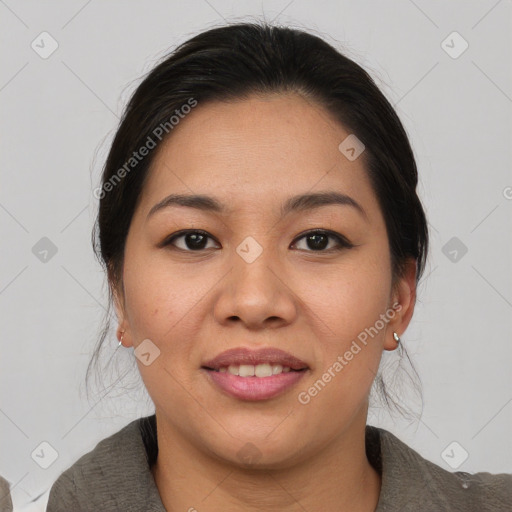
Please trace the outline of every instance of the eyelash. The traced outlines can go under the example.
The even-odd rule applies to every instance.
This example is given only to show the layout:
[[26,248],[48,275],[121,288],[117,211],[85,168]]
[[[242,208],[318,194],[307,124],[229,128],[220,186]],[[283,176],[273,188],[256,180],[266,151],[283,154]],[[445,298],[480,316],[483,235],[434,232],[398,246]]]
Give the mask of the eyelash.
[[[355,247],[355,245],[349,242],[346,238],[339,234],[329,230],[321,229],[315,229],[306,232],[300,235],[295,239],[294,244],[308,236],[315,235],[324,235],[337,241],[338,246],[333,248],[322,250],[304,250],[305,252],[318,253],[330,253],[334,251],[340,251],[344,249],[349,249]],[[164,240],[158,247],[165,247],[173,244],[176,239],[186,236],[188,234],[198,234],[214,240],[208,233],[202,230],[183,230],[172,235]],[[174,246],[174,249],[185,252],[195,253],[195,252],[199,253],[204,251],[205,249],[192,250],[179,248]]]

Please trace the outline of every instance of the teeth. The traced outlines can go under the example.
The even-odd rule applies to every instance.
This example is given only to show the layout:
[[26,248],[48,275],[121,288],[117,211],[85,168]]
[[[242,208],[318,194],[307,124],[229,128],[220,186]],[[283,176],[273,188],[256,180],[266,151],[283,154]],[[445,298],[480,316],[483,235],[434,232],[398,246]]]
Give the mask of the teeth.
[[281,373],[283,370],[283,366],[278,364],[279,365],[273,365],[272,368],[272,372],[274,375],[277,374]]
[[269,364],[260,364],[254,367],[255,368],[254,373],[256,377],[267,377],[273,375],[273,369],[271,365]]
[[238,375],[242,377],[247,377],[254,376],[255,372],[255,366],[251,365],[239,365]]
[[228,372],[231,374],[235,375],[239,375],[239,366],[231,365],[228,368]]
[[254,376],[259,377],[267,377],[291,371],[290,367],[284,367],[279,364],[272,365],[267,363],[254,365],[241,364],[243,365],[231,365],[228,367],[221,367],[218,371],[222,373],[228,372],[233,375],[244,377],[250,377]]

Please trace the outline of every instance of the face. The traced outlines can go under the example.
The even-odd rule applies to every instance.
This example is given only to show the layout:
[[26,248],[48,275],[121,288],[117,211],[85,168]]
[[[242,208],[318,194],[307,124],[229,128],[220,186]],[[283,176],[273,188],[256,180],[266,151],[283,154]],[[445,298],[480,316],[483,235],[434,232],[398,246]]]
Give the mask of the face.
[[[255,450],[260,463],[273,467],[284,466],[321,450],[354,428],[365,424],[368,396],[384,349],[394,349],[393,330],[401,334],[408,323],[403,311],[391,311],[393,303],[410,301],[414,276],[392,288],[391,264],[385,223],[364,167],[363,155],[351,161],[337,147],[350,134],[322,108],[296,95],[275,95],[225,103],[199,104],[175,129],[156,155],[127,236],[123,275],[124,295],[117,305],[126,344],[150,355],[136,363],[155,406],[159,424],[171,435],[208,454],[240,464],[245,450]],[[254,351],[264,348],[280,349],[301,361],[300,371],[280,372],[277,364],[269,363],[275,376],[245,377],[204,369],[206,363],[225,351],[239,348]],[[203,202],[201,207],[172,203],[150,211],[170,194],[209,196],[218,206]],[[322,193],[339,194],[337,202],[306,200],[290,202],[291,197]],[[269,371],[266,365],[256,371]]]

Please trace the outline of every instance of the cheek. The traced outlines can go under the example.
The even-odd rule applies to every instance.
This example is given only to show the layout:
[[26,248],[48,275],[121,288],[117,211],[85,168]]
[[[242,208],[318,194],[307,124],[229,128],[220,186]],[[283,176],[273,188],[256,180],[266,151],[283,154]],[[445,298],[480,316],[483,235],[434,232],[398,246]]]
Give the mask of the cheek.
[[[335,287],[328,287],[324,296],[325,301],[322,309],[319,292],[315,297],[316,304],[309,303],[310,307],[315,310],[321,321],[316,321],[318,346],[317,354],[318,358],[314,373],[305,385],[299,390],[298,401],[305,409],[304,421],[314,423],[313,417],[325,416],[325,411],[332,411],[324,426],[327,432],[336,433],[341,423],[356,415],[365,404],[379,367],[385,330],[381,315],[386,312],[388,289],[385,285],[386,279],[381,271],[370,271],[366,272],[353,270],[348,277],[340,276]],[[327,330],[324,325],[328,326],[329,336],[320,335]]]
[[303,269],[298,272],[294,279],[296,289],[300,293],[309,309],[313,313],[312,318],[320,330],[318,339],[325,339],[331,347],[334,343],[346,343],[357,337],[359,333],[372,326],[385,310],[388,304],[391,283],[390,264],[386,246],[381,248],[376,244],[372,247],[362,247],[349,254],[337,265],[317,266],[314,271]]
[[174,269],[171,276],[170,266],[159,264],[149,257],[132,253],[125,261],[124,282],[127,315],[132,335],[134,349],[147,338],[157,347],[151,352],[158,355],[147,366],[142,359],[134,358],[145,386],[155,405],[163,411],[171,402],[174,409],[187,411],[191,406],[187,393],[183,393],[183,388],[190,388],[190,377],[187,366],[193,347],[193,342],[201,323],[194,316],[194,307],[208,288],[204,281],[196,283],[186,279]]
[[391,279],[387,246],[379,247],[375,244],[371,249],[367,247],[345,259],[342,265],[329,269],[329,274],[317,275],[315,283],[324,283],[311,289],[307,302],[308,308],[315,314],[311,316],[317,328],[317,338],[319,346],[317,365],[313,377],[304,391],[304,402],[310,401],[307,406],[319,413],[326,408],[337,410],[342,418],[352,414],[365,401],[377,372],[382,353],[386,322],[382,323],[381,316],[387,310]]
[[211,286],[205,273],[187,271],[186,265],[178,266],[169,264],[162,252],[145,254],[142,250],[138,252],[127,253],[123,275],[128,319],[134,334],[134,344],[139,343],[142,339],[149,338],[158,345],[163,345],[165,340],[175,336],[188,322],[188,317],[194,308],[208,292]]
[[139,253],[133,252],[126,258],[124,274],[126,309],[135,348],[144,340],[149,339],[158,349],[158,357],[147,367],[141,360],[136,359],[139,371],[150,396],[157,405],[161,399],[168,404],[169,400],[177,407],[184,411],[191,407],[182,386],[189,389],[197,375],[190,371],[191,364],[196,364],[197,356],[195,343],[204,336],[203,330],[208,312],[204,307],[208,295],[218,278],[210,272],[193,270],[191,265],[170,265],[168,260],[157,254],[144,254],[141,250]]

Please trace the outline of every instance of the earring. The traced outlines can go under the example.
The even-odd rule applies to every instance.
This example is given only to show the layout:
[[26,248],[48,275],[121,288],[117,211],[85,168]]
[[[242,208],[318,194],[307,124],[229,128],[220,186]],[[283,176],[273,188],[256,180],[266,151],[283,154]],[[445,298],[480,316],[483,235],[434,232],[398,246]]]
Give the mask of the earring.
[[396,332],[393,332],[393,335],[394,339],[397,343],[397,349],[400,344],[400,340],[401,342],[400,338]]
[[123,331],[122,330],[121,335],[118,345],[118,348],[122,345],[124,334],[125,331]]

